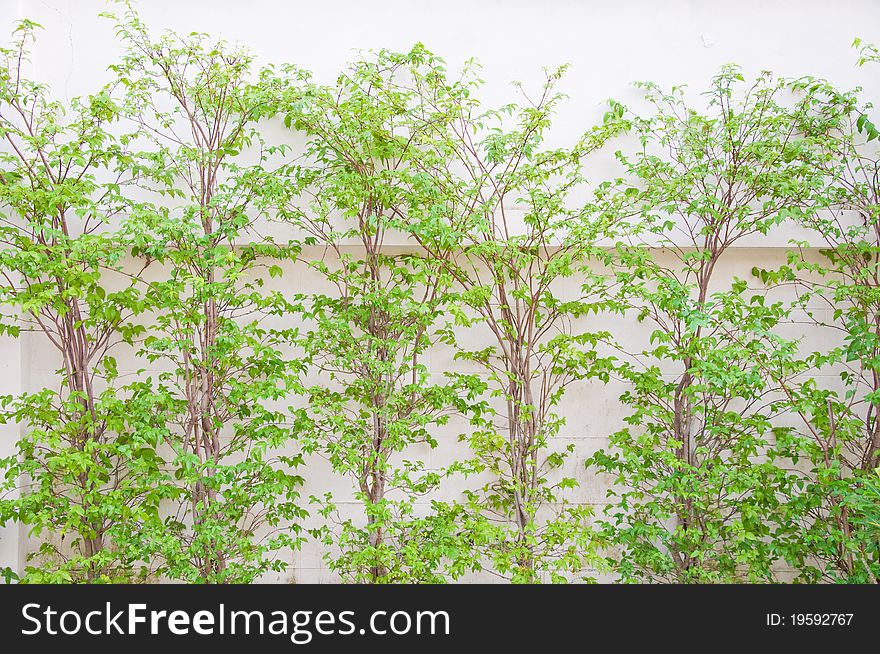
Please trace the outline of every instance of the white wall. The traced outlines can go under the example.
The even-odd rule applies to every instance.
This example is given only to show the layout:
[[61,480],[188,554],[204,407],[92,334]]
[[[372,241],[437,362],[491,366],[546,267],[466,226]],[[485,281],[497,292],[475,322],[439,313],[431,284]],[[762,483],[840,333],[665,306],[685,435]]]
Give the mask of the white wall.
[[[832,4],[821,0],[739,0],[732,2],[697,0],[355,0],[246,0],[142,0],[139,5],[142,18],[156,29],[168,28],[182,32],[201,31],[250,46],[262,62],[295,62],[315,72],[319,80],[332,81],[344,63],[356,57],[358,49],[406,49],[418,40],[445,58],[453,69],[473,55],[483,63],[489,102],[513,98],[512,81],[539,82],[542,68],[568,63],[572,67],[564,88],[572,100],[560,119],[560,139],[590,125],[604,110],[601,103],[608,97],[633,97],[627,86],[634,80],[650,80],[666,85],[686,83],[700,90],[721,64],[736,62],[752,74],[767,68],[782,76],[815,75],[845,86],[863,85],[869,93],[878,89],[877,75],[855,69],[856,54],[850,46],[855,36],[876,41],[880,4],[871,0],[841,0]],[[14,20],[28,16],[46,27],[33,60],[42,78],[63,98],[85,92],[111,79],[105,68],[119,50],[110,21],[97,15],[115,6],[102,0],[4,0],[0,14],[0,36],[8,32]]]
[[[559,114],[553,138],[560,143],[568,142],[601,117],[605,98],[634,99],[631,80],[652,80],[664,85],[687,83],[698,93],[721,64],[737,61],[749,75],[767,68],[782,76],[814,75],[827,78],[842,87],[864,86],[868,95],[877,98],[880,84],[874,69],[857,69],[851,43],[855,36],[880,43],[880,3],[869,0],[844,0],[834,3],[806,0],[716,2],[628,0],[597,2],[566,0],[387,0],[372,2],[353,0],[294,1],[272,0],[155,0],[140,2],[141,17],[154,29],[169,28],[181,32],[202,31],[250,46],[262,63],[290,61],[314,71],[321,81],[331,82],[345,62],[356,57],[358,49],[404,49],[420,40],[456,68],[471,55],[482,61],[486,102],[493,104],[514,99],[513,79],[532,86],[540,81],[542,67],[569,63],[572,67],[562,87],[571,97]],[[120,51],[110,21],[97,15],[113,5],[96,0],[5,0],[0,6],[0,38],[11,31],[14,21],[28,16],[45,26],[31,60],[37,77],[50,84],[58,97],[67,98],[94,90],[110,79],[106,67]],[[573,388],[562,410],[569,419],[562,436],[578,444],[572,471],[583,481],[582,500],[601,503],[609,480],[587,476],[581,463],[620,423],[623,413],[616,399],[622,388],[585,383]],[[30,339],[0,339],[0,393],[37,387],[54,366]],[[786,233],[760,240],[733,252],[724,268],[730,272],[782,261]],[[316,547],[309,546],[296,556],[293,573],[285,578],[301,581],[329,581]],[[0,565],[20,566],[18,528],[0,530]],[[309,292],[314,281],[302,266],[286,275],[289,290]],[[314,467],[306,475],[311,479],[306,492],[324,492],[330,471]],[[440,466],[455,454],[452,437],[435,452],[426,454],[430,466]],[[0,429],[0,457],[9,452],[18,429],[8,426]],[[623,322],[612,330],[638,337],[635,329]],[[448,362],[437,352],[432,364],[442,367]],[[346,486],[337,481],[332,485],[344,495]]]

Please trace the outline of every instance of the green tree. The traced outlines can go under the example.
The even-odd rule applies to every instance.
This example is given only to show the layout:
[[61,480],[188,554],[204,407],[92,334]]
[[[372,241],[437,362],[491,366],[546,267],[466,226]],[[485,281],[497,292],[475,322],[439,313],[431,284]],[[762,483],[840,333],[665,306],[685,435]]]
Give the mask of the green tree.
[[[452,117],[440,106],[426,107],[421,96],[429,93],[448,107],[451,92],[440,61],[419,45],[407,53],[380,52],[372,59],[353,63],[332,88],[314,84],[308,74],[289,66],[270,84],[278,89],[285,124],[308,135],[305,163],[290,166],[291,198],[281,215],[317,248],[320,255],[307,263],[326,280],[332,292],[311,294],[304,317],[311,328],[300,343],[320,381],[307,388],[307,406],[297,410],[305,448],[326,458],[335,472],[352,480],[364,520],[339,515],[332,496],[322,498],[322,514],[329,522],[316,532],[329,549],[325,560],[344,580],[370,583],[445,581],[447,569],[454,577],[469,566],[467,549],[459,549],[454,515],[434,496],[446,472],[428,469],[420,457],[437,446],[436,431],[451,415],[465,413],[484,385],[469,375],[437,374],[426,366],[427,353],[442,337],[442,317],[455,300],[448,271],[414,243],[402,249],[385,240],[406,227],[407,216],[423,210],[436,194],[435,183],[418,169],[423,162],[438,160],[436,140]],[[449,246],[434,254],[447,259]]]
[[293,428],[281,402],[295,389],[300,362],[286,354],[296,329],[273,325],[296,308],[280,292],[264,289],[263,269],[275,274],[278,262],[296,254],[296,244],[276,245],[258,230],[280,187],[267,161],[284,148],[265,144],[256,129],[268,106],[263,90],[253,81],[252,56],[245,51],[196,33],[185,38],[170,33],[154,39],[129,7],[115,25],[127,49],[121,64],[112,68],[126,91],[126,117],[136,125],[142,149],[137,159],[143,197],[128,223],[135,255],[157,261],[163,272],[146,283],[152,318],[140,355],[151,363],[163,362],[162,371],[148,378],[154,427],[161,433],[167,459],[165,491],[169,505],[164,518],[145,523],[140,534],[158,562],[158,573],[172,579],[208,583],[250,582],[264,572],[285,570],[287,562],[279,555],[300,545],[303,510],[299,498],[301,456],[296,451]]
[[[610,308],[603,279],[584,264],[601,253],[599,242],[610,225],[592,218],[588,206],[578,205],[577,194],[583,187],[582,165],[584,157],[608,138],[604,126],[580,140],[574,147],[551,149],[543,145],[555,109],[562,98],[555,87],[564,71],[550,71],[537,97],[489,111],[480,108],[477,91],[482,83],[472,74],[462,78],[467,91],[456,98],[455,115],[443,137],[442,159],[417,161],[425,175],[434,179],[441,192],[427,210],[410,217],[409,233],[438,261],[459,289],[462,305],[451,308],[454,322],[447,331],[447,343],[459,348],[454,357],[477,367],[490,385],[486,409],[471,416],[472,429],[464,438],[474,456],[454,467],[466,474],[491,478],[489,482],[467,492],[465,500],[456,506],[464,535],[485,568],[515,582],[562,581],[581,575],[598,563],[589,505],[575,501],[576,480],[560,471],[574,447],[560,447],[555,439],[566,419],[556,411],[571,382],[589,378],[607,380],[611,360],[599,354],[599,345],[609,334],[584,328],[584,318]],[[461,335],[468,330],[486,330],[491,342],[475,351],[461,347]],[[582,291],[567,295],[559,289],[565,281],[582,286]],[[426,94],[422,102],[433,108],[434,97]]]
[[[817,250],[805,242],[796,242],[787,265],[776,271],[755,271],[768,283],[794,290],[793,316],[821,336],[822,349],[804,354],[794,362],[801,374],[784,385],[788,411],[802,418],[800,425],[786,429],[785,439],[780,441],[780,454],[803,462],[799,491],[788,501],[786,522],[793,526],[786,539],[779,538],[786,559],[808,581],[876,582],[880,574],[875,547],[856,535],[861,517],[848,498],[865,486],[880,462],[880,290],[878,262],[880,255],[880,188],[877,177],[880,161],[870,145],[880,134],[870,120],[871,108],[860,103],[858,91],[843,92],[820,80],[805,78],[793,82],[805,108],[800,127],[812,144],[804,159],[822,175],[822,182],[794,217],[825,245]],[[868,45],[862,52],[862,63],[874,60],[877,54]]]
[[777,450],[778,419],[786,410],[780,388],[796,372],[797,343],[777,336],[774,330],[791,312],[786,303],[770,301],[763,287],[749,289],[746,280],[718,278],[718,264],[733,245],[751,235],[765,235],[810,197],[822,177],[803,155],[812,142],[798,131],[807,105],[788,106],[782,101],[788,86],[765,73],[748,85],[736,67],[724,67],[705,96],[709,111],[702,113],[687,103],[683,87],[668,93],[651,84],[640,84],[652,109],[650,116],[640,118],[616,103],[610,116],[639,139],[635,152],[617,152],[626,176],[599,189],[598,206],[628,226],[628,235],[618,244],[617,276],[628,315],[651,326],[647,348],[624,356],[616,372],[630,387],[621,399],[631,410],[626,427],[611,436],[611,447],[596,454],[587,464],[616,478],[602,530],[616,550],[613,560],[623,581],[720,582],[773,580],[781,557],[775,545],[780,507],[792,493],[797,477]]
[[6,146],[0,154],[0,203],[4,211],[0,223],[0,301],[4,307],[1,330],[10,336],[30,332],[40,347],[50,347],[61,366],[42,389],[0,398],[0,421],[19,423],[22,430],[16,454],[2,461],[4,498],[0,504],[0,522],[16,521],[42,540],[21,580],[40,582],[94,582],[132,579],[150,564],[130,538],[132,527],[155,514],[158,498],[148,480],[158,471],[154,435],[137,427],[142,404],[135,384],[123,388],[114,355],[123,342],[132,343],[141,330],[131,319],[145,308],[135,274],[127,273],[126,243],[113,225],[127,206],[121,188],[133,179],[127,136],[112,137],[108,127],[119,119],[112,85],[91,96],[74,99],[66,107],[50,98],[49,89],[25,76],[29,48],[37,24],[25,20],[16,28],[14,45],[0,52],[0,134]]

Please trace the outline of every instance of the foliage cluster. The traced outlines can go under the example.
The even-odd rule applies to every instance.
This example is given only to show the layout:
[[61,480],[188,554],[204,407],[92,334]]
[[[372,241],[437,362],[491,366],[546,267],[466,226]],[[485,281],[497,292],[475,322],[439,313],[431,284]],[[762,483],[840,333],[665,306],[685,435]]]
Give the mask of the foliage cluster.
[[[27,74],[36,24],[24,20],[0,56],[0,329],[5,337],[30,339],[56,366],[23,393],[0,396],[0,422],[20,427],[15,453],[2,461],[0,524],[17,524],[40,543],[22,571],[5,573],[24,582],[180,581],[241,584],[284,572],[304,541],[319,543],[329,567],[345,582],[440,583],[483,571],[519,583],[589,580],[606,571],[625,582],[878,581],[880,430],[880,161],[872,146],[880,134],[861,95],[813,78],[780,80],[765,72],[750,82],[736,66],[724,67],[697,101],[684,89],[643,84],[643,110],[612,101],[604,120],[565,147],[547,145],[565,68],[549,71],[537,94],[494,109],[484,106],[477,63],[454,75],[425,47],[367,55],[326,85],[295,65],[257,67],[250,52],[201,34],[154,36],[125,3],[112,19],[125,53],[112,67],[113,82],[91,95],[62,104]],[[729,273],[731,248],[778,235],[795,224],[826,245],[790,242],[784,265]],[[625,422],[610,436],[565,415],[572,402],[593,406],[597,386],[622,383]],[[604,507],[595,510],[581,480],[599,474],[613,481]],[[613,150],[615,170],[603,179],[586,180],[587,164]],[[609,436],[608,445],[584,460],[571,435]],[[875,49],[860,44],[861,65],[879,60]],[[321,469],[352,494],[331,493]],[[805,327],[822,338],[815,349],[801,334]],[[309,287],[295,280],[307,268]]]

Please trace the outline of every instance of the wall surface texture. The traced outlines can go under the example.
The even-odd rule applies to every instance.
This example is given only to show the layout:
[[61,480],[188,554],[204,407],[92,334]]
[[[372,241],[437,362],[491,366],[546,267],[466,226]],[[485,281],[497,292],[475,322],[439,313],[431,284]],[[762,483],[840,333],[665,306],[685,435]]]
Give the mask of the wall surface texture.
[[[648,79],[664,86],[687,83],[696,96],[720,65],[736,61],[748,76],[767,69],[782,77],[809,75],[826,78],[842,87],[864,86],[867,97],[880,98],[880,81],[873,70],[855,68],[854,37],[877,42],[876,26],[880,24],[880,3],[869,0],[842,0],[836,3],[807,0],[708,2],[692,0],[593,2],[586,0],[410,0],[301,2],[294,0],[144,0],[139,6],[143,20],[154,30],[168,28],[184,33],[200,31],[251,47],[261,63],[291,61],[315,72],[318,81],[330,83],[346,62],[358,56],[358,51],[383,48],[405,49],[418,40],[446,59],[453,70],[471,56],[482,62],[486,103],[495,105],[517,97],[512,81],[522,81],[526,87],[540,83],[542,66],[572,65],[560,88],[571,97],[558,113],[550,144],[570,142],[602,117],[606,97],[637,101],[629,82]],[[16,20],[27,17],[43,25],[33,56],[34,77],[49,84],[61,100],[95,90],[111,78],[106,67],[121,50],[109,21],[97,15],[109,7],[99,0],[4,0],[0,5],[0,31],[7,35]],[[601,504],[610,481],[586,472],[582,462],[622,425],[623,409],[617,399],[623,388],[617,383],[585,382],[572,386],[560,410],[567,420],[560,439],[576,443],[576,454],[567,465],[580,482],[579,501]],[[0,394],[38,388],[58,365],[36,334],[18,339],[0,338]],[[786,243],[794,234],[782,231],[769,238],[753,239],[727,253],[719,283],[756,266],[769,267],[784,260]],[[315,545],[305,546],[282,579],[303,582],[332,581]],[[309,461],[305,494],[333,490],[342,505],[352,489],[320,460]],[[0,530],[0,566],[20,567],[32,542],[14,526]],[[321,280],[303,264],[287,266],[281,284],[291,292],[313,292]],[[429,467],[440,468],[456,456],[458,424],[451,423],[436,450],[424,452]],[[621,318],[610,329],[634,343],[645,337],[644,328]],[[0,457],[11,453],[17,428],[0,426]],[[454,366],[449,352],[434,352],[429,364],[435,371]],[[590,175],[601,176],[604,168],[600,158]]]

